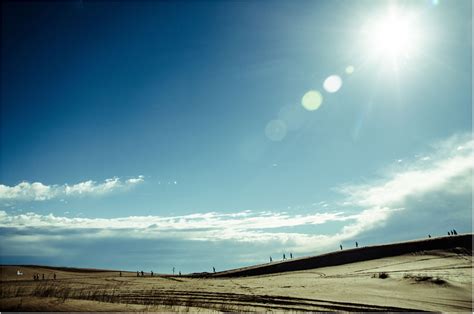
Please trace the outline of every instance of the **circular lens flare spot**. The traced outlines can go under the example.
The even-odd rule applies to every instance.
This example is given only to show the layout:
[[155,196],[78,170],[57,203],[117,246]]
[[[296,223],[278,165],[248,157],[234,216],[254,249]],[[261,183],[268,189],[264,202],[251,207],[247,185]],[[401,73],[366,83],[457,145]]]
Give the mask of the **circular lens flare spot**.
[[268,138],[273,141],[280,141],[284,139],[286,135],[287,131],[287,128],[285,123],[281,120],[272,120],[267,124],[265,129],[265,133]]
[[354,66],[350,65],[348,66],[347,66],[345,70],[346,74],[352,74],[355,70]]
[[321,105],[323,101],[323,97],[319,91],[311,90],[310,89],[302,98],[302,105],[306,110],[311,111],[317,110]]
[[326,91],[330,93],[334,93],[338,91],[341,88],[342,84],[342,80],[340,76],[336,75],[331,75],[324,81],[323,86]]

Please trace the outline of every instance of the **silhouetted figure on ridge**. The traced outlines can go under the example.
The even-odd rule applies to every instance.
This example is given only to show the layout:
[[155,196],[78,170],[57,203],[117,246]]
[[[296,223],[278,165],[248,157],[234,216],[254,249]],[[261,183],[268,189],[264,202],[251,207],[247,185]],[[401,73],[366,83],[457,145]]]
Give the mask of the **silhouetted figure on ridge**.
[[286,260],[286,257],[284,253],[283,256],[283,260]]
[[358,242],[356,240],[355,245],[356,243],[356,248],[358,248]]
[[431,238],[431,235],[429,233],[428,237]]
[[457,235],[458,234],[454,228],[453,231],[454,235]]
[[292,253],[290,251],[290,259],[294,258],[293,257]]
[[448,235],[451,235],[451,233],[452,232],[448,231]]
[[270,255],[269,261],[270,259],[270,264],[272,261],[272,257]]
[[216,273],[215,267],[213,267],[213,273]]
[[181,271],[179,271],[179,276],[181,276]]
[[149,272],[151,273],[151,277],[153,277],[153,271]]
[[341,243],[340,248],[340,250],[343,250],[343,247]]
[[141,272],[141,276],[144,276],[144,272],[142,270]]
[[140,273],[139,275],[139,271],[137,271],[137,277],[139,277]]

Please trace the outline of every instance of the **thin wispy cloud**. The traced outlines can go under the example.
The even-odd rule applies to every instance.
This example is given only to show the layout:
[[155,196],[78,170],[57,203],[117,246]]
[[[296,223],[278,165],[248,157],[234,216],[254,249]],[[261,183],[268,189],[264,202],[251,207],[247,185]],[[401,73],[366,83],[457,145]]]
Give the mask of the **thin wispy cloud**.
[[[174,238],[182,240],[203,241],[218,241],[229,240],[237,242],[277,242],[295,246],[295,251],[310,249],[317,245],[320,249],[322,244],[331,244],[350,234],[346,233],[338,235],[333,239],[324,235],[313,235],[288,231],[275,231],[271,229],[288,228],[301,226],[320,225],[331,222],[353,221],[356,227],[363,228],[365,212],[354,215],[345,215],[341,212],[335,213],[319,213],[307,215],[294,215],[271,212],[254,212],[248,211],[226,214],[212,212],[207,213],[168,217],[152,216],[136,216],[117,218],[73,218],[56,216],[52,214],[42,215],[30,212],[25,214],[15,215],[9,215],[4,211],[0,211],[0,228],[12,228],[20,230],[29,229],[37,230],[38,239],[45,240],[51,236],[51,230],[55,230],[65,236],[72,230],[82,233],[87,237],[114,237],[118,235],[144,239],[157,238]],[[380,214],[370,216],[374,219],[384,219]],[[31,241],[32,237],[28,235],[27,241]],[[353,228],[347,230],[352,233]]]
[[123,190],[141,183],[144,182],[144,176],[140,176],[124,180],[117,177],[107,179],[103,182],[99,183],[95,181],[90,180],[71,185],[66,184],[62,185],[46,185],[40,182],[22,182],[14,186],[8,186],[0,184],[0,200],[36,201],[43,201],[55,198],[63,198],[71,196],[104,195],[119,190]]

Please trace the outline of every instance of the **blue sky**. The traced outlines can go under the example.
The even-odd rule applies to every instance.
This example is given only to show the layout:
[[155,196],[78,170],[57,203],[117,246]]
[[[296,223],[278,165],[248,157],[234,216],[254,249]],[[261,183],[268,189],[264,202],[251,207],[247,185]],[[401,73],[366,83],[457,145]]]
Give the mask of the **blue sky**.
[[[2,67],[0,173],[0,257],[2,263],[35,263],[169,272],[173,265],[186,272],[209,270],[211,263],[220,269],[258,263],[292,250],[298,256],[331,251],[342,243],[351,247],[354,240],[367,244],[444,234],[453,227],[460,232],[472,232],[472,62],[471,1],[315,1],[137,2],[2,3]],[[306,110],[303,99],[310,90],[320,94],[323,101],[316,110]]]

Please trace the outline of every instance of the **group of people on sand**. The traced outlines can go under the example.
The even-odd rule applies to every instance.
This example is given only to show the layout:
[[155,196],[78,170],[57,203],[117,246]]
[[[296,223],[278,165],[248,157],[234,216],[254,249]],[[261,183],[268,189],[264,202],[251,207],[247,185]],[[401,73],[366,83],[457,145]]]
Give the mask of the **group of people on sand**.
[[[40,280],[40,275],[39,273],[35,273],[34,275],[33,273],[33,280]],[[41,280],[45,280],[45,275],[43,274],[42,273]],[[54,272],[53,274],[53,280],[57,279],[56,278],[56,274]]]
[[448,231],[448,235],[457,235],[458,234],[455,229],[451,229],[453,230]]
[[[138,278],[139,277],[144,277],[145,275],[146,274],[142,271],[138,271],[136,273]],[[150,271],[150,276],[152,277],[154,276],[154,272],[152,271]],[[175,269],[173,266],[173,276],[175,273]],[[181,276],[181,271],[179,271],[179,276]],[[122,276],[122,272],[120,272],[120,277]],[[215,272],[215,268],[213,267],[214,272]]]
[[[286,260],[287,258],[286,254],[284,253],[283,252],[282,260]],[[289,256],[290,257],[288,258],[293,259],[293,255],[290,251]],[[270,263],[273,262],[273,259],[271,255],[269,258]]]
[[[356,248],[360,247],[359,246],[359,242],[356,241]],[[342,244],[339,244],[339,248],[341,249],[342,252],[343,246],[342,248]]]
[[[137,277],[143,276],[141,277],[145,276],[145,275],[144,271],[137,271]],[[151,276],[153,276],[153,271],[150,272]]]
[[[457,231],[455,229],[451,229],[453,230],[448,231],[448,236],[457,235],[458,235]],[[429,233],[428,237],[431,238],[431,236]]]

